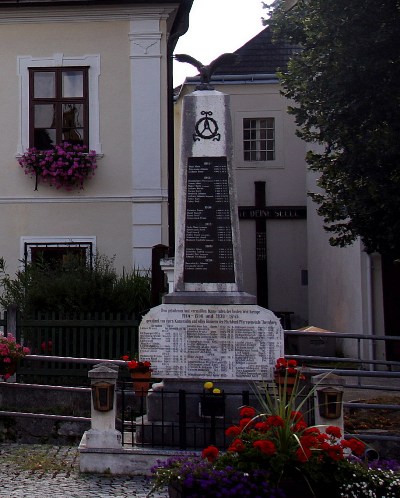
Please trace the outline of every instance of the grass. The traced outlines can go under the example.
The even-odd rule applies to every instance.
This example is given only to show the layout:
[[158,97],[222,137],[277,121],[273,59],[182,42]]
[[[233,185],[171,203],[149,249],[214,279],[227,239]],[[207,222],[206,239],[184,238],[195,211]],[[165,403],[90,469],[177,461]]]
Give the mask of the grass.
[[11,463],[15,467],[22,471],[35,471],[56,473],[57,472],[67,472],[73,470],[75,466],[75,462],[77,454],[75,450],[69,452],[69,448],[56,448],[52,446],[39,445],[27,445],[22,447],[18,446],[15,450],[3,456],[7,459],[7,463]]

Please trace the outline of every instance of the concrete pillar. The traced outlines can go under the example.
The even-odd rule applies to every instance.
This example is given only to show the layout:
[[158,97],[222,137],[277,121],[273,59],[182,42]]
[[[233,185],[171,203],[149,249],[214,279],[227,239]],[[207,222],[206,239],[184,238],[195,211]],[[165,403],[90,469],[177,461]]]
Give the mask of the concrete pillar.
[[[115,388],[118,375],[118,366],[108,363],[103,363],[95,365],[88,375],[91,380],[92,395],[91,402],[91,429],[85,432],[86,448],[122,448],[122,437],[121,432],[115,429],[116,411],[116,390]],[[100,398],[100,406],[96,406],[96,396]],[[108,401],[109,409],[106,407]]]

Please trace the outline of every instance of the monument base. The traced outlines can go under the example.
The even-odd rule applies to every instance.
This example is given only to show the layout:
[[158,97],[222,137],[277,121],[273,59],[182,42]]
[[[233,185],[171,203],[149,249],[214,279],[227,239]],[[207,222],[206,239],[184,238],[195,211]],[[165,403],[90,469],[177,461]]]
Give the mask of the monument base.
[[241,406],[250,405],[261,410],[255,390],[255,386],[253,382],[221,380],[214,382],[214,386],[222,391],[219,395],[205,390],[203,386],[203,382],[198,379],[165,379],[161,383],[153,384],[147,399],[147,415],[136,419],[136,443],[171,447],[201,449],[211,444],[225,447],[227,443],[225,429],[231,425],[237,425],[240,418],[239,413]]
[[173,292],[163,296],[163,303],[168,304],[223,304],[227,305],[231,304],[244,305],[249,305],[256,304],[256,296],[243,292],[198,292],[182,291],[180,292]]

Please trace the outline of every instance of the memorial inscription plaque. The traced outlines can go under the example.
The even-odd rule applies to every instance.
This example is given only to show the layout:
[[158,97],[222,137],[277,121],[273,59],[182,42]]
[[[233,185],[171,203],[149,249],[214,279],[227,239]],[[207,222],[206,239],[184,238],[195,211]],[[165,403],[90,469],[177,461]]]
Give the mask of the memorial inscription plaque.
[[227,157],[188,157],[185,234],[184,281],[190,283],[230,283],[235,282],[231,213],[227,161]]
[[151,361],[153,369],[153,376],[167,378],[233,379],[242,380],[265,380],[272,379],[274,366],[277,358],[283,355],[283,331],[280,322],[272,312],[258,306],[208,305],[172,305],[164,304],[152,309],[144,318],[140,327],[139,347],[141,359]]

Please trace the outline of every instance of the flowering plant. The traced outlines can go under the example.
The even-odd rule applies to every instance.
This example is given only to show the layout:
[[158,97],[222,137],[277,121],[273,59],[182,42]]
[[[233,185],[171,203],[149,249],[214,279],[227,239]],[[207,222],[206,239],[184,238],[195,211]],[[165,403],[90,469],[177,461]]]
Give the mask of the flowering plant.
[[8,333],[6,336],[0,336],[0,375],[6,380],[14,373],[15,369],[15,365],[17,361],[25,356],[30,353],[29,348],[24,347],[17,343],[16,340],[12,334]]
[[[362,458],[365,450],[364,443],[355,438],[343,439],[340,428],[333,425],[325,427],[310,426],[306,423],[304,411],[306,401],[314,391],[301,398],[302,390],[296,382],[296,389],[288,395],[284,386],[267,385],[263,391],[259,389],[258,396],[261,410],[257,410],[251,406],[244,406],[240,408],[238,423],[227,428],[225,434],[231,440],[226,453],[221,453],[217,447],[212,445],[204,449],[202,453],[203,463],[200,459],[180,460],[173,463],[167,462],[154,469],[156,486],[168,484],[179,488],[185,497],[205,496],[209,497],[226,496],[255,496],[276,497],[281,496],[282,491],[287,498],[298,496],[333,498],[343,497],[351,498],[365,495],[351,494],[354,488],[349,485],[354,481],[363,482],[365,471],[370,479],[378,479],[376,470],[365,469],[365,463]],[[245,478],[259,486],[262,481],[266,486],[265,490],[255,489],[249,495],[242,491],[236,495],[232,475],[241,474]],[[295,376],[297,382],[302,373],[297,369]],[[213,483],[204,493],[204,487],[209,481]],[[222,488],[227,490],[225,494],[218,494]],[[386,492],[392,491],[388,484],[385,488]],[[386,494],[392,498],[397,494]],[[221,476],[220,482],[215,476]]]
[[194,498],[207,498],[222,497],[241,498],[245,496],[255,497],[259,496],[275,498],[285,498],[283,492],[270,483],[268,471],[256,470],[250,474],[231,467],[216,468],[213,464],[213,460],[208,458],[209,449],[205,449],[202,457],[196,456],[171,458],[165,462],[160,462],[151,470],[156,476],[155,484],[149,495],[154,491],[164,486],[168,486],[178,493],[183,491],[182,496]]
[[97,166],[96,159],[96,152],[92,150],[90,152],[86,146],[64,142],[48,150],[39,150],[34,147],[28,149],[18,161],[21,167],[25,169],[25,174],[36,178],[35,189],[36,191],[39,178],[45,183],[54,186],[58,189],[63,188],[70,191],[75,188],[83,189],[83,181],[87,178],[93,176]]
[[296,360],[292,359],[288,360],[282,357],[277,359],[274,370],[275,375],[278,375],[282,377],[294,377],[299,376],[300,378],[304,378],[301,373]]
[[130,371],[134,371],[138,372],[143,373],[151,371],[151,362],[147,361],[140,361],[136,359],[131,359],[129,355],[123,355],[121,359],[127,362],[127,366],[129,370]]
[[219,388],[215,387],[214,383],[210,381],[206,381],[203,385],[203,386],[205,393],[210,394],[221,394],[221,390]]

